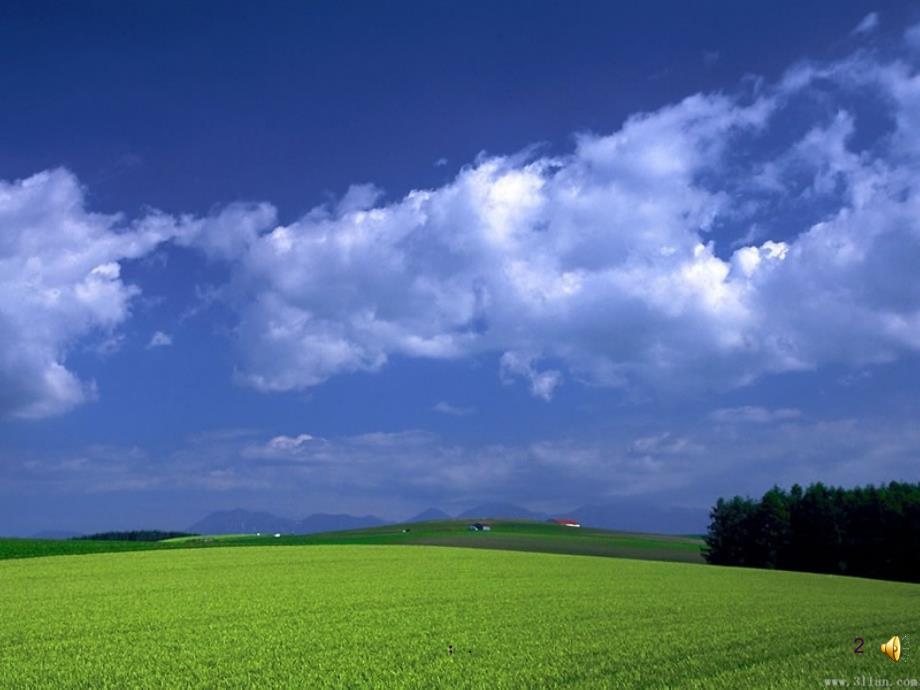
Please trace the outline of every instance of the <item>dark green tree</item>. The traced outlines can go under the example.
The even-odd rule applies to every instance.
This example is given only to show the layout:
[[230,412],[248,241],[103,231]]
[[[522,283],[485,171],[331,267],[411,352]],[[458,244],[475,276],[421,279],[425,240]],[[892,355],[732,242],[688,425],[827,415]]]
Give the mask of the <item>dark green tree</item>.
[[769,489],[758,502],[736,496],[730,500],[719,499],[710,514],[710,524],[704,553],[708,562],[716,564],[796,570],[920,582],[920,485],[893,482],[885,486],[871,486],[849,489],[830,487],[817,483],[805,488],[795,485],[788,493],[777,487]]
[[751,538],[752,518],[755,506],[751,500],[737,496],[728,501],[720,498],[710,514],[710,528],[705,538],[706,546],[706,558],[710,563],[730,565],[755,565],[751,562]]

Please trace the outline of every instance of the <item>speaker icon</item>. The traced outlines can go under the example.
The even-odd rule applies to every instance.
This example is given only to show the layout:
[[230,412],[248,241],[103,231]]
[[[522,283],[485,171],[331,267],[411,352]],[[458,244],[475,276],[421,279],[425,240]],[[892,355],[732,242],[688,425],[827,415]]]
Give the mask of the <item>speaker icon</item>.
[[881,645],[881,652],[887,656],[894,662],[898,662],[901,657],[901,642],[899,637],[895,634],[888,642]]

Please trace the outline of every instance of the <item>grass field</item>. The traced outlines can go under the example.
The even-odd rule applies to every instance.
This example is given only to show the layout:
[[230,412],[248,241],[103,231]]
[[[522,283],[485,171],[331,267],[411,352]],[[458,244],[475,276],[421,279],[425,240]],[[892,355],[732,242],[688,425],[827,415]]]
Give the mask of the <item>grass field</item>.
[[0,538],[0,560],[19,558],[26,558],[47,556],[70,555],[146,550],[158,547],[156,542],[141,542],[117,541],[21,539],[17,538]]
[[493,529],[489,533],[468,531],[469,521],[452,520],[386,526],[356,530],[308,535],[285,535],[277,539],[270,535],[228,535],[178,538],[160,542],[133,542],[70,540],[66,541],[22,540],[0,539],[0,559],[50,555],[145,550],[169,548],[204,548],[230,546],[336,545],[373,545],[396,544],[455,546],[646,559],[691,562],[702,562],[701,538],[650,534],[628,533],[586,528],[576,529],[540,522],[507,520],[491,521]]
[[271,536],[227,535],[216,537],[189,537],[170,540],[165,544],[242,546],[265,545],[382,545],[387,544],[452,546],[538,552],[680,561],[702,563],[702,539],[694,537],[618,532],[608,530],[584,528],[571,528],[540,522],[503,520],[491,521],[491,532],[475,532],[468,529],[469,521],[452,520],[386,526],[356,530],[308,535],[288,535],[277,539]]
[[[920,631],[920,585],[807,574],[723,568],[691,564],[491,550],[365,545],[316,545],[312,547],[183,549],[0,561],[0,684],[4,687],[203,687],[554,687],[824,687],[825,678],[852,679],[858,675],[895,680],[920,675],[920,659],[905,658],[897,667],[878,652],[878,645],[893,634]],[[854,655],[852,639],[864,636],[866,653]]]

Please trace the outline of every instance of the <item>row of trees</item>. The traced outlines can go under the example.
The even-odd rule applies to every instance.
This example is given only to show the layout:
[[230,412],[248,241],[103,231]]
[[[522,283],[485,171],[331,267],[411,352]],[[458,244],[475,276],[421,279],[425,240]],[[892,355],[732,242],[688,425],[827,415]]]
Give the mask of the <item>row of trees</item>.
[[886,486],[846,489],[814,484],[805,489],[796,484],[788,493],[779,487],[772,488],[758,501],[737,496],[729,500],[719,499],[710,514],[711,521],[706,539],[705,557],[709,563],[717,564],[843,574],[875,578],[920,582],[920,484],[892,482]]
[[177,532],[153,530],[135,530],[133,531],[115,531],[99,533],[77,537],[74,539],[85,540],[124,541],[136,541],[151,542],[180,537],[197,536],[192,534],[181,532]]

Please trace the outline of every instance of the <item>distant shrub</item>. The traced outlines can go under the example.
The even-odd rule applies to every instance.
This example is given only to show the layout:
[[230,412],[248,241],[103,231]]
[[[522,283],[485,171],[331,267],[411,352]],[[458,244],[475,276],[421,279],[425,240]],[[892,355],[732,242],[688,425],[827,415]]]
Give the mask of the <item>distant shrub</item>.
[[153,530],[137,530],[135,531],[117,531],[105,532],[82,536],[73,538],[80,540],[109,541],[131,541],[152,542],[181,537],[197,536],[196,534],[180,532],[163,531]]

